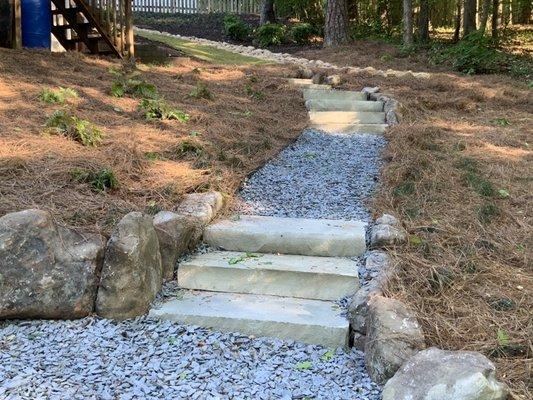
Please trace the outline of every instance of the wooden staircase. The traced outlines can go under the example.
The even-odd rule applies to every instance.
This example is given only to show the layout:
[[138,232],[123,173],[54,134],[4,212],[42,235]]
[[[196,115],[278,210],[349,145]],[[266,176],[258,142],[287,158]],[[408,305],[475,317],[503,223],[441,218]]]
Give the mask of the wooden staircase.
[[126,56],[133,56],[133,28],[131,10],[131,0],[51,0],[52,6],[52,32],[62,46],[67,50],[83,51],[95,54],[110,54],[122,58]]

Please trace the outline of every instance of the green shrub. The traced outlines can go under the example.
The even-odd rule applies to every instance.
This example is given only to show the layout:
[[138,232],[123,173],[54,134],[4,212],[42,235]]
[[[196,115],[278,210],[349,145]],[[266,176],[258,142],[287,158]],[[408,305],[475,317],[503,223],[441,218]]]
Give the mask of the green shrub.
[[255,40],[260,47],[266,47],[274,45],[279,45],[284,41],[286,30],[285,26],[279,24],[267,23],[257,28],[255,32]]
[[79,142],[85,146],[97,147],[101,142],[103,137],[102,131],[88,121],[79,118],[68,111],[64,110],[57,110],[49,117],[46,123],[47,132],[64,135],[73,139]]
[[213,98],[213,96],[211,92],[206,85],[202,82],[198,82],[196,86],[189,94],[189,96],[198,99],[202,98],[207,99],[209,100]]
[[190,116],[181,110],[170,106],[162,99],[142,99],[138,107],[145,111],[144,112],[145,118],[149,120],[157,119],[164,120],[177,120],[183,123],[189,120]]
[[97,171],[92,171],[80,168],[75,168],[70,171],[71,177],[73,181],[90,184],[93,189],[99,192],[102,192],[109,189],[114,189],[118,186],[118,182],[112,170],[107,168],[102,169]]
[[78,94],[76,90],[69,88],[58,87],[60,88],[54,90],[47,88],[42,89],[39,94],[39,100],[46,103],[51,104],[63,104],[70,98],[77,98]]
[[127,94],[135,97],[142,98],[155,99],[159,96],[155,86],[146,82],[142,79],[140,79],[140,72],[136,70],[131,70],[123,69],[121,72],[114,69],[110,69],[110,73],[114,75],[115,78],[110,91],[111,95],[115,97],[123,97]]
[[290,32],[290,36],[296,43],[303,44],[309,43],[312,36],[316,34],[316,32],[314,28],[311,24],[307,23],[300,23],[291,27]]
[[179,158],[185,157],[189,155],[192,155],[196,157],[203,155],[204,149],[202,145],[199,141],[195,140],[184,140],[177,146],[176,153]]
[[231,39],[238,41],[245,41],[249,37],[251,30],[250,26],[241,19],[233,15],[229,15],[225,17],[223,22],[224,26],[224,34]]

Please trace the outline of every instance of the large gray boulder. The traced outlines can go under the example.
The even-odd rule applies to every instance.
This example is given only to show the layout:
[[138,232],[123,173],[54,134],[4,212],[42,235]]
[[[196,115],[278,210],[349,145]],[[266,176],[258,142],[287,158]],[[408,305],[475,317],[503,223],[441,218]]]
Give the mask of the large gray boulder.
[[0,218],[0,318],[39,318],[62,319],[81,318],[92,313],[97,290],[98,278],[102,264],[105,242],[103,237],[93,234],[81,234],[57,225],[49,212],[33,209],[7,214]]
[[508,392],[505,386],[495,378],[495,367],[486,357],[476,352],[458,351],[447,351],[434,348],[429,348],[418,353],[407,361],[387,383],[383,391],[383,400],[506,400]]
[[162,263],[163,277],[166,281],[173,279],[174,268],[179,256],[186,252],[194,244],[195,238],[200,238],[203,227],[199,219],[186,214],[182,214],[166,211],[161,211],[154,216],[153,222],[158,238]]
[[157,235],[153,225],[152,218],[139,212],[131,212],[122,218],[115,228],[107,244],[101,278],[96,305],[96,310],[99,315],[108,318],[125,319],[141,315],[147,312],[151,303],[162,286],[163,276],[161,260]]
[[404,304],[397,300],[380,296],[374,296],[369,300],[366,324],[367,339],[365,345],[365,364],[368,372],[375,382],[382,384],[392,377],[404,362],[426,346],[422,330],[413,312]]

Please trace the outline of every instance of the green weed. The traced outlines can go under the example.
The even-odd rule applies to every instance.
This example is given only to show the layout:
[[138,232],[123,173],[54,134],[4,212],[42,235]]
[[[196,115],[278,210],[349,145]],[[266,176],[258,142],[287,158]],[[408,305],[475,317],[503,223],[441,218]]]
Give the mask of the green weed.
[[183,123],[187,122],[191,118],[188,114],[177,108],[173,108],[166,103],[163,99],[151,99],[145,98],[140,101],[139,108],[144,110],[144,115],[147,120],[152,120],[156,119],[163,120],[176,120]]
[[499,215],[500,215],[500,210],[496,204],[492,203],[487,203],[477,208],[478,219],[483,223],[488,223],[492,222],[493,219]]
[[73,98],[77,98],[78,94],[76,90],[69,88],[60,87],[54,90],[47,88],[42,89],[39,94],[39,100],[46,103],[51,104],[64,104],[68,99]]
[[111,69],[109,71],[115,78],[109,93],[115,97],[123,97],[126,95],[131,95],[138,98],[149,99],[158,99],[158,93],[155,86],[146,82],[142,79],[140,79],[141,72],[134,69],[132,70],[125,67],[121,70]]
[[69,137],[85,146],[95,147],[102,143],[103,136],[102,131],[88,121],[79,118],[67,110],[56,110],[48,119],[46,122],[47,132],[63,135]]
[[197,157],[202,155],[204,153],[204,149],[202,145],[198,142],[193,140],[183,140],[178,146],[176,152],[179,158],[182,158],[189,155],[192,155]]
[[110,189],[114,189],[118,187],[118,181],[115,176],[113,171],[111,169],[105,168],[97,171],[93,171],[80,168],[75,168],[70,171],[71,178],[75,181],[82,183],[86,183],[90,184],[93,189],[98,192],[103,192]]
[[198,82],[195,88],[189,93],[189,97],[192,97],[198,99],[202,98],[210,100],[213,99],[213,95],[206,85],[202,82]]

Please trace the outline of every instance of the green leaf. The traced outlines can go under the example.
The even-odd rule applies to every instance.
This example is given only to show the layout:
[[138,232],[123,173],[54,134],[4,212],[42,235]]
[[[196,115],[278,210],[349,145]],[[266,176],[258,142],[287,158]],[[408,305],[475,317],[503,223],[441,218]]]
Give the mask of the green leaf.
[[310,361],[303,361],[305,362],[300,362],[296,364],[295,368],[300,371],[303,371],[311,369],[313,366],[312,362]]
[[333,350],[329,350],[321,356],[321,360],[324,362],[328,362],[333,358],[335,354]]
[[507,346],[509,343],[509,336],[507,332],[501,329],[498,329],[497,334],[497,338],[499,346]]
[[410,243],[414,246],[419,246],[423,243],[423,239],[416,235],[410,235],[409,240]]
[[508,198],[510,195],[508,191],[504,189],[499,189],[498,192],[499,197],[502,198]]

